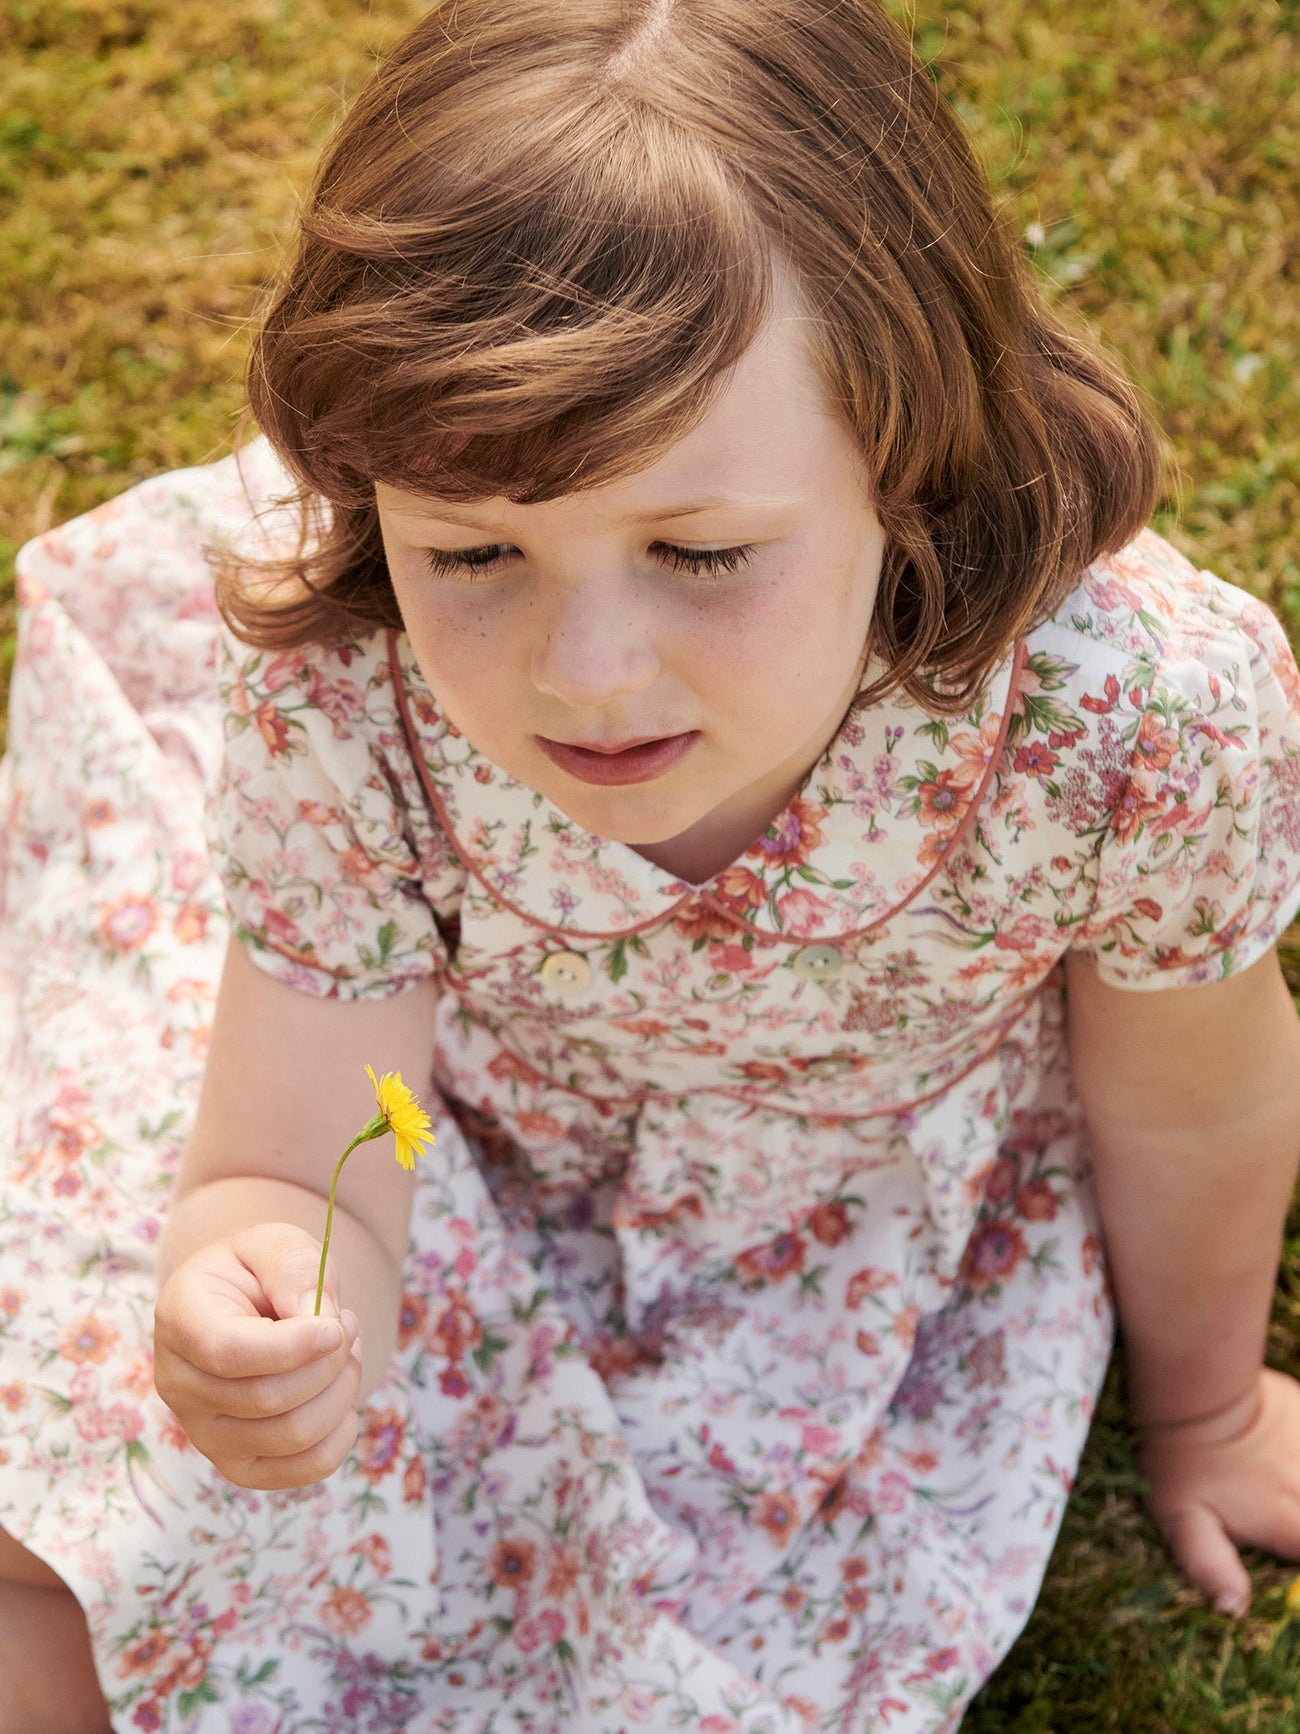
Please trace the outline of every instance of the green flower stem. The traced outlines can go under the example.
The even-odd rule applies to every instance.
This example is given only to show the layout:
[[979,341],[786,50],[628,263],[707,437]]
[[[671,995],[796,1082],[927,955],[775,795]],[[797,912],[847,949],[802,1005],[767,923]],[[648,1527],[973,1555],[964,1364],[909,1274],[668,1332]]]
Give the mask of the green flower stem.
[[363,1128],[342,1153],[334,1169],[328,1199],[326,1222],[315,1299],[314,1316],[320,1316],[327,1259],[330,1242],[336,1189],[343,1166],[351,1152],[360,1144],[380,1136],[388,1130],[388,1121],[382,1116],[378,1116]]

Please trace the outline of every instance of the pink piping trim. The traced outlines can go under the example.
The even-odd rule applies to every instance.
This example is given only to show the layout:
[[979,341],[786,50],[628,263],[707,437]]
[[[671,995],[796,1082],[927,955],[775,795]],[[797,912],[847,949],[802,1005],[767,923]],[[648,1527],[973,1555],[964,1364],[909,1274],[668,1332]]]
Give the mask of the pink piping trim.
[[560,939],[614,940],[664,925],[681,909],[695,902],[706,903],[738,925],[738,929],[753,931],[758,938],[802,946],[812,943],[841,942],[864,935],[888,922],[920,894],[953,854],[973,822],[1000,757],[1019,690],[1019,682],[1028,654],[1027,638],[1017,640],[998,738],[983,776],[945,850],[929,873],[898,903],[859,928],[813,940],[805,936],[771,934],[748,923],[708,892],[688,891],[669,908],[638,924],[615,930],[583,930],[557,927],[542,921],[501,895],[464,849],[424,761],[412,719],[397,650],[397,629],[387,630],[390,673],[409,751],[429,802],[460,859],[497,904],[543,932]]

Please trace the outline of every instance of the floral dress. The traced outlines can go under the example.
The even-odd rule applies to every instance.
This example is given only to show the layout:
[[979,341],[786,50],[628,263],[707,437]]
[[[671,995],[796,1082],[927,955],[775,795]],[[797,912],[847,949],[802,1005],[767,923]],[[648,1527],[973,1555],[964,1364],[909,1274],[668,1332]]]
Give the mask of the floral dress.
[[[401,635],[378,631],[330,654],[255,653],[218,629],[204,542],[280,537],[283,471],[260,439],[237,458],[155,477],[20,550],[21,632],[0,798],[5,823],[0,878],[0,1523],[57,1568],[84,1604],[115,1729],[232,1734],[537,1734],[682,1729],[713,1734],[919,1734],[951,1729],[1028,1617],[1055,1537],[1111,1345],[1112,1325],[1084,1132],[1064,1045],[1063,952],[1084,951],[1109,984],[1139,992],[1218,981],[1264,955],[1300,905],[1300,676],[1277,620],[1258,600],[1190,564],[1152,531],[1088,570],[1052,620],[1012,646],[968,716],[943,722],[902,701],[853,710],[794,801],[731,867],[695,886],[592,834],[476,752],[443,715]],[[196,1097],[220,961],[229,929],[262,968],[306,994],[377,998],[433,974],[442,988],[429,1048],[438,1142],[418,1167],[399,1350],[344,1467],[321,1486],[269,1494],[232,1487],[190,1445],[150,1384],[154,1251]]]

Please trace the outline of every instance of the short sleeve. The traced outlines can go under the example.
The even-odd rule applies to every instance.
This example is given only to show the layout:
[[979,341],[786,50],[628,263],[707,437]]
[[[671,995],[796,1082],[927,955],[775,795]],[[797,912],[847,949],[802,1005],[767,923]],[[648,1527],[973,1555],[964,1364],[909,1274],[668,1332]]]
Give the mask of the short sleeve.
[[222,628],[218,651],[218,683],[223,712],[223,757],[208,811],[208,840],[215,868],[222,879],[235,933],[259,967],[288,985],[327,998],[378,998],[400,990],[438,970],[446,956],[429,890],[429,840],[418,837],[397,771],[380,744],[393,741],[391,690],[382,634],[330,651],[257,652]]
[[1116,697],[1133,737],[1128,777],[1100,847],[1096,900],[1072,948],[1091,955],[1101,979],[1114,986],[1144,990],[1212,983],[1240,972],[1267,953],[1300,908],[1300,677],[1291,647],[1276,616],[1257,597],[1188,565],[1179,603],[1145,680]]

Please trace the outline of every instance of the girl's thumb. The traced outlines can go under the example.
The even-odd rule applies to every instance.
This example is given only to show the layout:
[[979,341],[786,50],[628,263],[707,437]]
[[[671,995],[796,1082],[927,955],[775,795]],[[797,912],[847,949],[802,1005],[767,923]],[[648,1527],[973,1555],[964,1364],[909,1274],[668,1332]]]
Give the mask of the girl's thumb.
[[1171,1551],[1187,1576],[1210,1598],[1219,1613],[1235,1618],[1243,1617],[1250,1605],[1251,1582],[1237,1551],[1214,1512],[1206,1506],[1197,1504],[1166,1517],[1164,1525]]
[[[303,1231],[289,1228],[286,1224],[286,1235],[274,1249],[263,1279],[265,1290],[277,1317],[312,1316],[315,1310],[321,1253],[321,1245]],[[321,1317],[337,1317],[340,1310],[336,1296],[333,1272],[327,1267],[320,1309]]]

